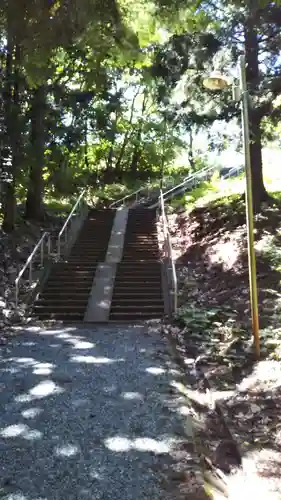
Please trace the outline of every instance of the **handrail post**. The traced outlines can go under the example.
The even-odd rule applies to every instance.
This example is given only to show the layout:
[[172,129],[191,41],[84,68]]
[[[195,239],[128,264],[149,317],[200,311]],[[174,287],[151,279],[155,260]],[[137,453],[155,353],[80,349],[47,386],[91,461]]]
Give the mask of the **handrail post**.
[[40,264],[41,262],[41,267],[43,266],[44,258],[44,238],[42,238],[41,242],[41,246],[40,251],[41,257]]
[[30,260],[29,269],[29,284],[31,287],[32,281],[32,259]]
[[176,270],[175,264],[173,259],[171,239],[169,231],[168,223],[167,218],[165,212],[165,208],[163,192],[161,189],[159,198],[161,210],[161,214],[163,238],[163,250],[164,258],[169,260],[169,268],[172,273],[172,284],[173,288],[171,291],[171,296],[173,295],[172,303],[171,304],[173,314],[177,311],[178,299],[177,294],[178,296],[178,290]]
[[58,237],[58,241],[57,245],[58,245],[57,253],[59,260],[61,256],[61,238],[63,234],[64,236],[64,240],[66,246],[68,239],[68,226],[69,224],[72,228],[73,218],[78,214],[82,215],[83,211],[80,206],[83,206],[83,197],[85,192],[85,188],[78,198],[63,226],[59,233]]
[[51,251],[51,236],[49,232],[48,236],[47,245],[48,258],[50,257]]

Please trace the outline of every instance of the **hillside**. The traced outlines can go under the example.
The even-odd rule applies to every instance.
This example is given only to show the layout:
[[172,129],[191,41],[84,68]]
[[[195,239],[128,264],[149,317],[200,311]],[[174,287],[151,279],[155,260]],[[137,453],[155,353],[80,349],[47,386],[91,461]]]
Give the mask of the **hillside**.
[[[249,297],[246,226],[245,221],[245,206],[238,194],[222,197],[210,184],[209,189],[205,184],[201,207],[196,191],[191,203],[192,194],[185,206],[181,206],[182,200],[174,201],[170,216],[170,226],[180,287],[180,308],[177,315],[177,325],[170,329],[190,380],[190,401],[194,412],[197,431],[202,444],[203,456],[221,470],[231,491],[241,492],[245,485],[245,473],[251,491],[262,490],[266,498],[271,498],[270,493],[281,494],[281,481],[275,476],[281,460],[280,447],[279,417],[281,404],[281,373],[280,369],[281,343],[280,315],[281,309],[281,203],[277,192],[273,205],[263,207],[263,211],[255,216],[255,230],[262,358],[258,361],[254,358]],[[230,479],[228,475],[238,463],[232,449],[219,453],[220,444],[231,435],[241,452],[243,468]],[[188,368],[189,359],[198,358],[201,372],[195,383]],[[213,400],[220,404],[221,418],[214,408],[210,412],[206,388],[209,384]]]

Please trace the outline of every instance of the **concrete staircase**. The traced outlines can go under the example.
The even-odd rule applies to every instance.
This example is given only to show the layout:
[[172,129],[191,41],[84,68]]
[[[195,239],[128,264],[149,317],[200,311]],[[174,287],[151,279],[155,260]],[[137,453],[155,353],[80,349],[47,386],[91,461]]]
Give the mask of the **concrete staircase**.
[[156,221],[156,211],[139,208],[129,210],[126,232],[124,242],[122,261],[118,264],[115,279],[115,283],[111,305],[110,320],[115,321],[149,319],[162,317],[164,313],[164,307],[162,291],[161,272],[161,264],[159,254]]
[[54,319],[71,321],[82,321],[87,307],[90,292],[97,267],[100,261],[104,261],[111,232],[115,211],[111,210],[105,210],[101,211],[91,210],[78,235],[76,242],[72,248],[69,256],[63,261],[54,264],[52,268],[42,292],[36,298],[33,310],[34,315],[42,319]]
[[54,319],[69,322],[90,322],[105,323],[109,321],[120,322],[133,321],[163,317],[164,311],[164,304],[162,290],[161,263],[159,254],[156,221],[156,211],[143,208],[130,209],[124,208],[119,210],[91,210],[79,233],[68,257],[53,266],[41,293],[36,298],[33,309],[34,315],[41,319]]

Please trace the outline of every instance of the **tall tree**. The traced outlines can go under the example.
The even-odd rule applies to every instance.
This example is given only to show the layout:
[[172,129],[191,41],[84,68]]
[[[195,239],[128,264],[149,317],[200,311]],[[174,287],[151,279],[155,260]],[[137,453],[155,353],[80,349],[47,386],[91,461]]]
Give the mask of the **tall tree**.
[[26,218],[38,220],[43,219],[44,215],[43,204],[44,185],[43,180],[44,159],[45,145],[45,137],[46,133],[45,126],[46,100],[46,88],[43,84],[33,90],[32,100],[30,114],[30,119],[31,123],[30,130],[30,139],[31,153],[30,157],[31,161],[30,170],[29,183],[26,201]]
[[[281,48],[280,28],[281,24],[281,11],[280,2],[275,2],[251,0],[199,0],[194,3],[189,1],[175,0],[169,4],[169,13],[192,11],[206,20],[220,45],[216,50],[217,54],[214,61],[212,53],[209,61],[203,61],[203,65],[196,64],[196,68],[200,70],[208,70],[216,63],[217,69],[226,70],[231,69],[240,53],[245,52],[247,71],[247,79],[251,96],[251,104],[249,111],[251,134],[251,163],[253,178],[254,207],[259,208],[262,202],[268,198],[263,181],[262,168],[262,120],[269,115],[276,120],[280,120],[280,109],[273,109],[273,101],[281,92],[281,67],[279,55]],[[232,105],[230,92],[224,92],[222,97],[204,91],[197,77],[196,84],[202,96],[200,101],[205,103],[203,111],[189,113],[190,119],[195,123],[207,123],[219,118],[229,119],[238,114],[238,108]],[[174,54],[176,58],[178,75],[181,76],[190,66],[191,54],[195,51],[191,47],[182,63],[182,44],[174,45]],[[168,9],[166,0],[158,0],[160,13]],[[183,34],[174,36],[179,41]],[[206,102],[207,97],[210,103]]]
[[1,157],[5,156],[7,150],[9,151],[10,161],[6,163],[6,167],[4,174],[4,191],[3,195],[4,201],[4,216],[2,226],[5,232],[9,232],[14,229],[16,210],[16,199],[15,192],[17,176],[20,168],[21,156],[21,131],[20,86],[20,74],[21,52],[17,21],[14,16],[13,7],[9,1],[5,6],[4,13],[5,24],[4,31],[6,35],[5,68],[2,94],[4,117],[4,127],[5,131],[2,146]]

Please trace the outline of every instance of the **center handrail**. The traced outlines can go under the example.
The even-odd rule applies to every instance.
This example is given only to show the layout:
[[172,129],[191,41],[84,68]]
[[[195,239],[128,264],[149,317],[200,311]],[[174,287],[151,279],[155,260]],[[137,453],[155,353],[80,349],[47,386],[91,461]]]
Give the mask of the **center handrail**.
[[173,313],[176,313],[178,306],[178,285],[176,269],[175,262],[174,262],[172,246],[171,239],[167,217],[165,211],[165,205],[164,198],[162,190],[160,190],[160,212],[162,223],[163,237],[163,241],[164,257],[168,259],[172,272],[172,283],[173,291],[172,289],[173,297]]
[[51,251],[51,236],[49,232],[44,232],[40,239],[29,256],[25,264],[19,273],[15,281],[15,304],[16,308],[18,307],[19,285],[20,280],[28,267],[29,267],[29,285],[32,286],[33,276],[33,260],[36,255],[40,247],[41,256],[40,261],[41,267],[43,267],[44,257],[44,244],[47,239],[47,254],[49,259]]
[[79,196],[71,211],[64,224],[58,235],[58,248],[57,252],[58,254],[58,258],[60,258],[61,254],[61,240],[64,233],[65,244],[66,242],[67,244],[68,228],[69,224],[71,224],[75,213],[80,204],[82,203],[86,189],[84,189]]

